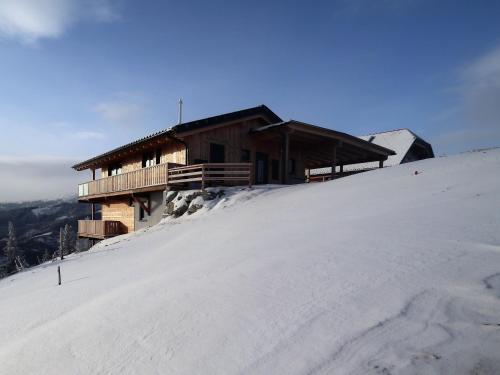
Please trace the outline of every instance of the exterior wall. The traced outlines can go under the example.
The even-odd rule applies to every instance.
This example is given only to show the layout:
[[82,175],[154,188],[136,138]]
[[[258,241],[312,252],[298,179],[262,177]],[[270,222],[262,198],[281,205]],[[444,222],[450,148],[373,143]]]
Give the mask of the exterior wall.
[[134,221],[134,206],[129,206],[129,199],[128,198],[109,202],[102,203],[102,208],[101,212],[102,220],[119,221],[123,224],[123,229],[125,233],[133,232],[135,230]]
[[433,154],[432,147],[428,144],[418,143],[417,139],[412,145],[406,154],[400,164],[416,161],[434,157],[434,152]]
[[[268,183],[280,183],[280,178],[272,180],[272,160],[279,160],[281,169],[281,143],[279,139],[267,140],[260,140],[255,136],[249,135],[250,129],[267,124],[263,119],[253,119],[230,124],[213,129],[209,129],[185,137],[184,139],[189,147],[189,163],[193,164],[198,161],[208,162],[210,158],[210,143],[220,144],[225,146],[225,162],[234,163],[242,162],[241,157],[242,149],[250,150],[250,161],[255,167],[256,163],[256,153],[259,152],[268,155]],[[291,145],[289,149],[289,156],[296,161],[295,174],[289,176],[289,183],[304,182],[305,176],[305,160],[303,159],[301,150]]]
[[[135,230],[137,230],[154,225],[160,222],[165,208],[164,191],[158,191],[149,193],[150,205],[151,205],[150,216],[145,212],[145,219],[141,221],[139,217],[140,213],[140,205],[136,202],[134,202],[135,213],[134,216],[134,222]],[[143,198],[144,201],[148,196],[146,193]]]
[[[181,164],[185,164],[185,155],[184,146],[178,142],[172,141],[163,145],[159,145],[155,148],[145,149],[142,151],[131,155],[121,160],[122,168],[122,173],[134,171],[142,168],[142,162],[143,152],[156,152],[156,150],[161,150],[160,164],[168,162]],[[108,177],[108,165],[106,165],[101,168],[101,178]],[[109,164],[115,164],[115,162]]]
[[[234,163],[242,162],[242,150],[250,150],[250,161],[254,167],[253,173],[255,173],[256,157],[257,152],[267,155],[268,159],[267,169],[268,173],[267,179],[268,183],[277,184],[281,182],[281,170],[278,174],[277,180],[272,178],[272,160],[279,160],[279,169],[283,167],[281,161],[281,153],[282,143],[280,138],[269,139],[249,134],[250,130],[269,123],[265,119],[258,117],[198,130],[181,138],[189,145],[189,165],[198,162],[208,162],[210,158],[210,143],[224,145],[225,155],[225,162]],[[155,152],[161,150],[160,163],[170,162],[186,165],[184,144],[173,140],[140,151],[124,158],[120,161],[122,166],[122,173],[142,169],[142,157],[144,152]],[[288,175],[289,183],[299,183],[305,181],[305,159],[300,146],[290,143],[289,158],[295,160],[295,173]],[[108,164],[101,167],[101,177],[107,177]]]

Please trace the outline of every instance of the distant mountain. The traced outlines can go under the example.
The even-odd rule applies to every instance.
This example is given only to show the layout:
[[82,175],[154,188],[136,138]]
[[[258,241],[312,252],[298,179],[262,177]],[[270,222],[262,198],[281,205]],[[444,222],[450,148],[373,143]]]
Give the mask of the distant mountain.
[[8,222],[12,221],[15,227],[19,246],[24,250],[26,261],[31,265],[38,264],[46,249],[51,254],[58,249],[59,229],[67,224],[71,225],[75,232],[77,231],[77,221],[90,216],[90,205],[83,204],[79,204],[76,198],[71,199],[63,199],[44,201],[34,201],[18,203],[0,203],[0,264],[2,263],[3,257],[3,250],[7,236]]

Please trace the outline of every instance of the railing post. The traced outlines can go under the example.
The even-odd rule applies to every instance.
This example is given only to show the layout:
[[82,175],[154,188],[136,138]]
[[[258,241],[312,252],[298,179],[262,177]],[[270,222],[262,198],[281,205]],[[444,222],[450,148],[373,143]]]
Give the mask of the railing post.
[[247,165],[248,177],[248,187],[251,188],[252,186],[252,165],[251,163]]
[[201,169],[202,167],[201,183],[201,190],[204,190],[205,188],[205,166],[203,163]]
[[165,179],[165,185],[168,186],[169,174],[169,164],[167,161],[165,168],[165,174],[166,172]]

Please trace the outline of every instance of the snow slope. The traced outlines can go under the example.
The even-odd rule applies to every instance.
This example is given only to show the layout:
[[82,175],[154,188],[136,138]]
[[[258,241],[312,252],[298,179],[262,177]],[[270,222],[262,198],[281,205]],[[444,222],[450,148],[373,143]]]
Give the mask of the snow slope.
[[61,262],[63,286],[56,286],[56,263],[47,264],[0,281],[0,374],[499,374],[500,363],[500,149],[417,162],[360,174],[330,182],[279,188],[265,188],[235,193],[209,210],[166,222],[148,230],[102,242],[88,253],[76,255]]

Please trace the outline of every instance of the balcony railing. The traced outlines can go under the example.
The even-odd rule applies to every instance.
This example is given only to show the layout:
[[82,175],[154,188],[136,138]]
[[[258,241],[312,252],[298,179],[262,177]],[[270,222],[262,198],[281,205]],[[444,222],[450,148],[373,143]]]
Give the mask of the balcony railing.
[[179,167],[169,169],[168,178],[168,182],[170,185],[187,183],[190,182],[200,182],[203,190],[208,184],[215,183],[238,183],[243,182],[246,184],[251,185],[251,163],[205,163]]
[[102,239],[115,236],[122,234],[121,226],[121,222],[117,221],[86,220],[78,220],[78,237],[85,237]]
[[97,196],[159,186],[175,185],[193,182],[200,182],[202,189],[212,183],[239,183],[243,182],[249,185],[251,184],[251,163],[208,163],[185,166],[179,166],[179,164],[167,163],[163,163],[155,166],[144,168],[121,174],[83,183],[78,186],[78,194],[80,198],[88,198],[93,196]]

